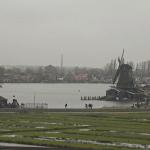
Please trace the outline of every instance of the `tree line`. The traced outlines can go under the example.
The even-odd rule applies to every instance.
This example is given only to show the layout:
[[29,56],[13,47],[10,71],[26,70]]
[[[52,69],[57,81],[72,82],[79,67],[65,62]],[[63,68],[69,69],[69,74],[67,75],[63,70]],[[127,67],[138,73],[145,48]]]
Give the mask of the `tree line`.
[[[81,67],[64,67],[63,70],[59,67],[51,66],[53,65],[43,66],[38,66],[34,67],[28,66],[23,67],[19,66],[20,67],[15,66],[11,67],[0,66],[0,82],[3,83],[55,83],[64,82],[68,83],[85,82],[104,82],[111,83],[114,76],[118,67],[117,61],[116,59],[112,59],[111,61],[102,68],[93,68]],[[142,78],[146,77],[150,77],[150,61],[144,61],[136,64],[132,62],[126,62],[133,67],[133,73],[135,77],[136,78],[140,78],[142,81]]]

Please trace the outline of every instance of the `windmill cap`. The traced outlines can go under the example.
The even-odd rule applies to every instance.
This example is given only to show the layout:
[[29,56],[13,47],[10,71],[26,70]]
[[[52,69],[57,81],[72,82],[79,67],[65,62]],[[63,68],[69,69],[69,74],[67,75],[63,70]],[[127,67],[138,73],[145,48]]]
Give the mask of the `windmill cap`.
[[132,69],[132,68],[133,67],[128,64],[123,64],[119,67],[121,68],[125,68],[129,70]]

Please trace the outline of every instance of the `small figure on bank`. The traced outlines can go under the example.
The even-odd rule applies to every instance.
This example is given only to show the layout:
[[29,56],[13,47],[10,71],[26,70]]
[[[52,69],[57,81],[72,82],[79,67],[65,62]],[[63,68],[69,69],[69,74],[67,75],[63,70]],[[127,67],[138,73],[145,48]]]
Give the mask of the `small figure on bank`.
[[65,104],[65,110],[67,108],[67,104]]
[[88,109],[88,104],[85,104],[85,108]]
[[15,97],[14,95],[13,97],[13,101],[11,105],[12,108],[18,108],[19,106],[19,104],[16,98]]
[[94,105],[90,104],[87,106],[91,109],[94,107],[92,106]]

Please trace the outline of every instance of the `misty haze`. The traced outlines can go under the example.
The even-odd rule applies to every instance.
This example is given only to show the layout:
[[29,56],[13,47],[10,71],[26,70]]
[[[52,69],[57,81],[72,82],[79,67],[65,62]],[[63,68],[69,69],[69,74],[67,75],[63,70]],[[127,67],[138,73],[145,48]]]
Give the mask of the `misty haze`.
[[149,46],[150,33],[149,29],[150,23],[150,11],[149,7],[150,3],[148,0],[140,1],[142,0],[125,0],[112,0],[114,1],[106,0],[62,0],[43,0],[45,1],[37,0],[1,0],[0,3],[0,49],[1,53],[0,58],[2,65],[47,65],[51,64],[58,67],[60,60],[60,54],[63,53],[65,59],[63,64],[66,66],[103,67],[107,62],[121,54],[123,48],[125,48],[126,52],[125,56],[126,60],[136,62],[149,60],[149,54],[150,44]]
[[104,150],[146,150],[150,149],[150,45],[150,0],[0,0],[0,149],[17,150]]

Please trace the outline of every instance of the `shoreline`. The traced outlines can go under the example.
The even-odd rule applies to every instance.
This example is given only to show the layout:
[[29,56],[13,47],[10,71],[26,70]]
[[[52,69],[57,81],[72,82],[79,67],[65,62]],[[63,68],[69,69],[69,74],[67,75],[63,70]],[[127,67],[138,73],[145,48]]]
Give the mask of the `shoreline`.
[[103,113],[108,112],[148,112],[150,111],[150,107],[146,108],[126,108],[114,107],[110,107],[112,108],[107,108],[91,109],[84,109],[86,108],[80,109],[81,108],[77,109],[79,108],[66,108],[68,109],[62,108],[56,108],[40,109],[35,109],[19,108],[0,108],[0,113],[10,113],[25,112],[45,112],[60,113],[81,113],[79,112],[84,113],[101,113],[105,112]]

